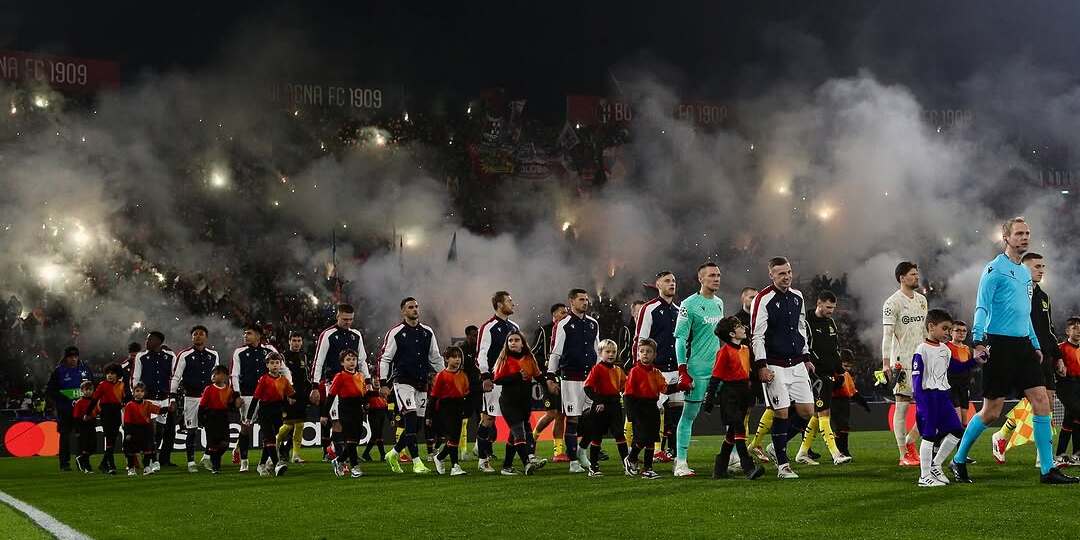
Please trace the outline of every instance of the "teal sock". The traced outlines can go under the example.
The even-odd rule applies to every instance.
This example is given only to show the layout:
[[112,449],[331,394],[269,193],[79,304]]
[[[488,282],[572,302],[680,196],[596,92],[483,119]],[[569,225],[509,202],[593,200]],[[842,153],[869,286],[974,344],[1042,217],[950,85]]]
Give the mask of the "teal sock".
[[1052,432],[1050,415],[1033,415],[1034,438],[1040,463],[1040,467],[1042,474],[1048,473],[1053,467]]
[[987,426],[984,424],[980,415],[977,414],[973,416],[964,432],[960,443],[953,457],[953,462],[959,464],[964,464],[968,456],[968,452],[980,435],[986,430]]
[[701,408],[701,402],[693,401],[688,401],[684,404],[682,413],[679,420],[677,431],[677,445],[676,458],[686,460],[687,458],[693,424]]

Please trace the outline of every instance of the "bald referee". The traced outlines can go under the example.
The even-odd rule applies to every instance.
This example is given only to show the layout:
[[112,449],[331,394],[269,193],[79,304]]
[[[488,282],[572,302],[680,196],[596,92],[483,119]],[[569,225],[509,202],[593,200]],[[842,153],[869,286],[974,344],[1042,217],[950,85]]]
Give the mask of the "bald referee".
[[1040,344],[1031,320],[1032,276],[1027,266],[1020,262],[1030,242],[1030,228],[1022,217],[1015,217],[1002,224],[1002,237],[1006,250],[987,265],[980,279],[972,332],[978,355],[989,353],[989,359],[984,368],[984,402],[981,411],[971,419],[950,465],[957,482],[971,483],[966,464],[969,450],[986,427],[1000,416],[1005,398],[1012,390],[1022,390],[1033,409],[1034,437],[1040,461],[1041,482],[1045,484],[1071,484],[1080,482],[1078,478],[1067,476],[1053,466],[1051,419],[1051,408],[1043,378],[1041,345],[1050,348],[1053,344]]

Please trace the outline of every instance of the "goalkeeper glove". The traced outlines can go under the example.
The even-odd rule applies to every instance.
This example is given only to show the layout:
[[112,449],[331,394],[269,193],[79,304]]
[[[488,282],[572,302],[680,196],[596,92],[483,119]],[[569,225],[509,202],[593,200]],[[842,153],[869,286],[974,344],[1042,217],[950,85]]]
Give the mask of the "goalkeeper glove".
[[681,391],[687,391],[692,389],[692,379],[688,372],[687,364],[682,364],[678,366],[679,379],[678,388]]

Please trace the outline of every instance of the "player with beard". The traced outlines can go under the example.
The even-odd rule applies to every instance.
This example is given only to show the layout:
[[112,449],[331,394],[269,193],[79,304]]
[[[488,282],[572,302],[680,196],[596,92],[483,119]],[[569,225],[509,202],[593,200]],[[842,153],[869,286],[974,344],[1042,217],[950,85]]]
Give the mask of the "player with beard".
[[399,303],[403,321],[387,332],[380,357],[379,375],[382,396],[388,399],[392,385],[396,406],[402,417],[404,430],[394,447],[384,457],[393,472],[402,473],[398,458],[401,451],[407,448],[413,459],[413,473],[420,474],[430,472],[420,458],[416,440],[420,421],[418,412],[427,407],[427,390],[435,375],[446,366],[433,331],[429,326],[420,323],[420,306],[413,297],[406,297]]
[[497,291],[491,298],[494,314],[480,328],[476,357],[480,367],[483,392],[483,411],[481,415],[481,422],[476,435],[479,458],[478,467],[481,472],[490,473],[497,472],[489,463],[493,452],[493,445],[497,435],[495,419],[501,415],[499,400],[502,388],[494,384],[492,380],[495,364],[502,351],[506,338],[510,333],[519,331],[519,326],[508,318],[514,313],[514,301],[508,291]]
[[1002,224],[1002,235],[1005,251],[986,265],[980,280],[972,329],[977,355],[990,354],[984,368],[984,401],[982,410],[970,420],[950,466],[957,482],[971,483],[967,468],[966,459],[971,447],[988,425],[1000,416],[1006,396],[1013,390],[1022,390],[1032,407],[1034,439],[1040,463],[1041,482],[1048,484],[1073,484],[1080,480],[1063,474],[1053,463],[1051,416],[1052,411],[1043,379],[1041,345],[1031,319],[1031,300],[1034,287],[1029,268],[1020,261],[1027,251],[1031,234],[1030,228],[1022,217],[1015,217]]
[[835,294],[830,291],[822,291],[817,298],[815,308],[807,313],[806,318],[814,368],[820,382],[815,387],[815,416],[811,418],[795,462],[816,465],[817,461],[808,454],[818,429],[830,452],[834,465],[839,465],[850,462],[851,458],[841,453],[837,445],[831,422],[831,403],[837,375],[843,373],[840,358],[839,338],[836,325],[832,318],[838,301]]
[[585,472],[591,465],[586,451],[578,451],[578,431],[580,418],[592,404],[585,392],[584,384],[590,371],[597,361],[599,345],[599,323],[588,314],[590,299],[586,290],[576,288],[569,291],[570,313],[555,325],[552,338],[553,343],[547,362],[547,385],[550,392],[560,395],[566,420],[565,437],[567,454],[571,460],[569,470],[573,473]]
[[[315,353],[311,367],[310,380],[314,387],[309,393],[309,399],[311,403],[320,405],[320,431],[325,461],[330,461],[331,442],[335,456],[341,449],[341,426],[336,417],[337,413],[334,401],[325,399],[327,386],[341,369],[340,362],[341,351],[352,350],[358,352],[358,370],[366,380],[373,380],[370,374],[362,336],[359,330],[352,328],[355,315],[354,306],[347,304],[339,304],[336,308],[336,318],[335,325],[321,332],[317,339]],[[375,386],[379,382],[374,380]]]
[[894,384],[895,406],[892,422],[893,432],[900,455],[899,466],[919,467],[919,452],[914,445],[918,437],[917,425],[908,433],[906,427],[907,412],[912,404],[911,363],[915,350],[926,337],[925,320],[928,309],[926,298],[916,290],[920,281],[919,266],[913,262],[903,261],[896,266],[894,276],[900,288],[884,302],[882,310],[883,322],[882,358],[883,372],[892,374]]
[[[634,363],[637,361],[638,344],[647,339],[652,339],[656,344],[654,368],[660,371],[667,384],[677,384],[679,380],[678,362],[675,347],[675,328],[679,313],[679,306],[675,302],[677,279],[671,271],[661,271],[656,274],[654,284],[659,296],[644,304],[638,317],[632,350]],[[683,391],[670,394],[660,394],[657,405],[662,412],[662,430],[661,445],[654,457],[654,461],[671,461],[675,452],[675,435],[677,431],[679,419],[682,414],[685,397]]]

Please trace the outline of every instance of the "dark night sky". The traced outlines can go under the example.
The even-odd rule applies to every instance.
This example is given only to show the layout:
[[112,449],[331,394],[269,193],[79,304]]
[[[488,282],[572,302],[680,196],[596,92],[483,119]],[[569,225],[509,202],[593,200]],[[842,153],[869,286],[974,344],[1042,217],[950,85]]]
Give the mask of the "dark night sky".
[[416,88],[465,93],[493,85],[506,86],[514,94],[537,97],[542,94],[605,93],[610,84],[609,67],[646,66],[658,69],[691,96],[707,98],[753,93],[781,79],[811,83],[866,67],[885,80],[912,85],[917,91],[948,94],[947,88],[1012,55],[1027,55],[1042,65],[1067,73],[1080,72],[1080,49],[1076,48],[1075,31],[1080,25],[1080,3],[980,1],[946,2],[859,0],[799,2],[661,2],[632,0],[624,2],[448,2],[429,7],[417,2],[306,2],[302,3],[230,1],[211,4],[186,3],[148,14],[145,2],[80,2],[66,8],[46,2],[5,2],[0,10],[0,48],[119,60],[128,75],[177,67],[194,71],[221,58],[223,50],[236,47],[238,34],[259,36],[244,43],[255,49],[259,39],[298,39],[317,52],[319,65],[348,66],[354,78],[401,82]]

